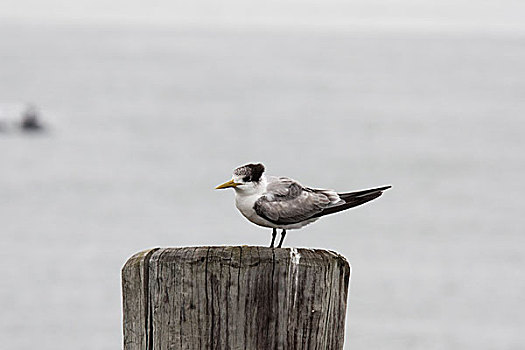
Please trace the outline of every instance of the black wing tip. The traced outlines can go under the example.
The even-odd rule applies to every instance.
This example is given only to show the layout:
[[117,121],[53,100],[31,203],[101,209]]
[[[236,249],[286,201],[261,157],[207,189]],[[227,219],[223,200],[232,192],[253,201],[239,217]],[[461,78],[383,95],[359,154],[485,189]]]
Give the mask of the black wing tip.
[[338,194],[342,199],[358,197],[362,197],[373,193],[378,193],[382,194],[385,190],[392,188],[392,185],[385,185],[385,186],[356,191],[353,192],[339,193]]
[[377,190],[376,191],[370,192],[364,195],[356,196],[351,197],[353,198],[343,198],[345,201],[345,203],[324,209],[323,211],[313,216],[315,217],[319,217],[327,215],[332,214],[345,210],[359,206],[371,201],[381,196],[384,192]]

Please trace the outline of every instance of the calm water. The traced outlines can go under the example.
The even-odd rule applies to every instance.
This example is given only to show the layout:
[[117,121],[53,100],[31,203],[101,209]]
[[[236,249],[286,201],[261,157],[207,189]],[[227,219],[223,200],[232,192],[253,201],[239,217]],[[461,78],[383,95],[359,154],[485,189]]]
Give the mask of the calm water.
[[[287,246],[331,248],[346,256],[353,266],[346,349],[523,349],[525,286],[525,218],[521,195],[525,190],[525,157],[523,135],[525,128],[525,37],[517,35],[452,35],[375,32],[341,33],[298,31],[231,30],[5,26],[0,27],[0,106],[7,131],[0,133],[0,213],[1,231],[0,337],[5,349],[115,349],[121,348],[120,267],[133,252],[156,246],[269,244],[270,233],[245,221],[233,207],[233,193],[213,191],[214,186],[228,179],[233,168],[248,161],[264,161],[271,174],[291,176],[308,185],[348,190],[393,183],[394,189],[370,205],[326,219],[288,235]],[[24,135],[13,130],[14,110],[28,100],[40,105],[50,131],[42,135]]]

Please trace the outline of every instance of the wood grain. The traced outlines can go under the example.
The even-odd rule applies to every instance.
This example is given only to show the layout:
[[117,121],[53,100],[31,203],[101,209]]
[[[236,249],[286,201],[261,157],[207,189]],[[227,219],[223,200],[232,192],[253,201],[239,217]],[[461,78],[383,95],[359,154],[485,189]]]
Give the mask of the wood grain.
[[199,349],[262,349],[304,349],[335,350],[343,348],[345,315],[350,268],[346,260],[336,253],[324,250],[238,246],[198,247],[154,249],[139,253],[130,258],[123,268],[122,272],[124,323],[124,350]]

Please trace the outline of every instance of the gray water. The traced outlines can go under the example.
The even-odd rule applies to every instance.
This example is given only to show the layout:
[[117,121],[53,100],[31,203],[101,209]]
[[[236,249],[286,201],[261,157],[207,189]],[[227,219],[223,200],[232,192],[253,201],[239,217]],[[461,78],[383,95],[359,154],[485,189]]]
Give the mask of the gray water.
[[[89,26],[40,26],[3,24],[0,28],[0,106],[6,127],[0,134],[0,213],[1,231],[0,338],[5,349],[118,349],[121,345],[120,268],[131,254],[150,247],[200,245],[268,245],[271,232],[248,223],[233,207],[233,193],[213,190],[214,186],[229,179],[233,168],[249,161],[263,161],[271,174],[292,176],[307,185],[347,191],[387,184],[395,187],[370,205],[327,218],[288,235],[285,246],[328,248],[345,255],[353,265],[346,334],[346,349],[523,349],[525,286],[524,189],[525,162],[523,133],[525,129],[525,36],[514,34],[388,32],[380,30],[350,32],[293,30],[176,28]],[[15,130],[13,110],[27,102],[38,103],[49,131],[39,135],[26,135]]]

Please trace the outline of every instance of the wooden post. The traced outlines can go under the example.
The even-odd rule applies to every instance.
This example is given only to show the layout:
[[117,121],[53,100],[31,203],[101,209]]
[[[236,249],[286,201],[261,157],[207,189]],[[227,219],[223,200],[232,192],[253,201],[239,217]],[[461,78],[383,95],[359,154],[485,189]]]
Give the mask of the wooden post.
[[198,247],[153,249],[138,253],[129,259],[122,269],[124,350],[198,349],[235,350],[311,349],[326,350],[343,349],[347,293],[350,274],[349,264],[341,255],[325,250],[239,246]]

